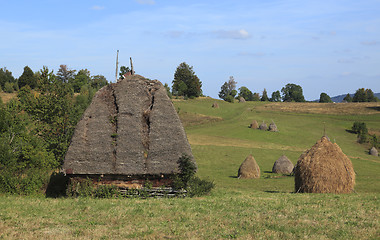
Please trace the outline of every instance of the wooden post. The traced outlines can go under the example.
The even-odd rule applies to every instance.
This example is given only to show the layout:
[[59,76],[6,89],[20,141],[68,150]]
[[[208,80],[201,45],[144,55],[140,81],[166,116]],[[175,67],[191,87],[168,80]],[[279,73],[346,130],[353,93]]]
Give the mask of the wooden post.
[[119,50],[117,50],[116,66],[115,81],[116,83],[118,79],[118,62],[119,64],[118,59]]
[[131,70],[131,75],[134,75],[134,70],[131,56],[130,58]]

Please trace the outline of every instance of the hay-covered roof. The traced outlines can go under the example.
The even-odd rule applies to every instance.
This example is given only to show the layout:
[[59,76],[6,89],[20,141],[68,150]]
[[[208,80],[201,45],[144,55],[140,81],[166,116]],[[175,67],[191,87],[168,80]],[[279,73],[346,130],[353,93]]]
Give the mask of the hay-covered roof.
[[95,95],[91,104],[85,112],[77,126],[64,161],[63,170],[68,174],[87,174],[148,175],[170,174],[178,172],[177,160],[184,154],[193,157],[186,135],[175,109],[167,95],[166,90],[158,80],[150,80],[138,75],[130,75],[123,80],[100,89]]

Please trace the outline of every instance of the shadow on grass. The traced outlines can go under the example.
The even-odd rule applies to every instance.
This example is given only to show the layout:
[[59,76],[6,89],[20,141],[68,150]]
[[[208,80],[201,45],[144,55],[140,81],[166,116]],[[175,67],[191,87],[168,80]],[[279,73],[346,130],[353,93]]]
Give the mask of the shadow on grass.
[[355,134],[358,133],[354,131],[349,129],[344,130],[349,133]]
[[236,178],[237,180],[238,176],[229,176],[229,178]]
[[376,107],[367,107],[368,109],[377,110],[375,111],[380,111],[380,107],[374,106]]
[[46,191],[46,197],[50,198],[54,198],[66,196],[66,190],[69,182],[69,178],[62,173],[59,173],[53,172],[50,177],[50,178]]

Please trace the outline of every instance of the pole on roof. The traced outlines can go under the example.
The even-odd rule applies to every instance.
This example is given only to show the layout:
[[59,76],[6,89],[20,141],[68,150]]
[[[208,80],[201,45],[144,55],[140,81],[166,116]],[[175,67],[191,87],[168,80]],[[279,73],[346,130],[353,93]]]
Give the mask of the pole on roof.
[[117,50],[116,65],[115,81],[116,83],[118,79],[118,63],[119,65],[118,58],[119,50]]
[[134,75],[134,70],[131,56],[130,58],[131,70],[131,75]]

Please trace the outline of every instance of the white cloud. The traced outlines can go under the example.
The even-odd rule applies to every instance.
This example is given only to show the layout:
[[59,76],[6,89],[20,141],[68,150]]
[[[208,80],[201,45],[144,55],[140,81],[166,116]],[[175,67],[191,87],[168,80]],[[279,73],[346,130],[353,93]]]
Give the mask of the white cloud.
[[228,31],[224,30],[215,31],[214,33],[218,38],[235,39],[246,39],[250,38],[250,34],[244,29],[240,29],[242,30],[232,30]]
[[155,4],[155,0],[136,0],[137,3],[145,5],[154,5]]
[[104,6],[94,5],[96,6],[92,6],[91,9],[94,10],[103,10],[104,8]]

